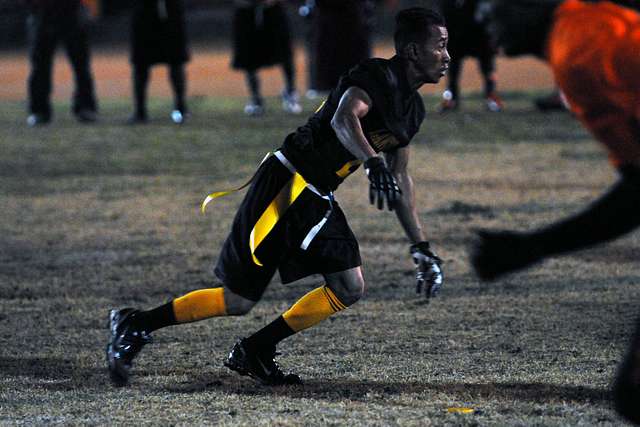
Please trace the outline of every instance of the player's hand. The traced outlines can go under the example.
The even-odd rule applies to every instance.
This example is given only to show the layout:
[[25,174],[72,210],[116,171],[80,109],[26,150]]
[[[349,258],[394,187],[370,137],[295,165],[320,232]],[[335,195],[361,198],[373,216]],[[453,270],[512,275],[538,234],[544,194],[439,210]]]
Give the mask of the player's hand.
[[425,296],[428,300],[438,294],[443,284],[443,275],[441,267],[442,261],[430,248],[429,242],[425,241],[414,244],[409,248],[416,267],[416,293],[420,294],[424,291]]
[[483,280],[487,281],[494,280],[503,275],[510,272],[525,268],[541,259],[540,253],[533,241],[527,234],[503,230],[495,231],[482,230],[478,232],[478,239],[473,248],[471,255],[471,263],[477,275]]
[[382,157],[374,156],[364,162],[364,168],[370,183],[369,199],[371,204],[377,204],[378,209],[382,210],[384,208],[385,200],[389,210],[393,210],[396,202],[402,193],[396,182],[394,177],[388,169]]

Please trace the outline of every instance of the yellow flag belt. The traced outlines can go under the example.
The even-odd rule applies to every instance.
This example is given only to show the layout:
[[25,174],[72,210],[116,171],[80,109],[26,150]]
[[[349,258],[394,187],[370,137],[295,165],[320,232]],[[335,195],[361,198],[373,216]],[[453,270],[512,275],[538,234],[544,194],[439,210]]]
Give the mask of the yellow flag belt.
[[[257,168],[256,171],[248,181],[239,187],[232,189],[221,191],[214,192],[206,196],[204,200],[201,205],[201,211],[204,215],[207,205],[213,200],[244,189],[252,183],[257,173]],[[268,152],[260,163],[261,164],[269,157],[274,153]]]
[[[279,220],[307,186],[307,183],[301,175],[294,171],[293,176],[270,203],[257,221],[250,234],[250,247],[252,258],[255,264],[259,266],[263,266],[256,256],[255,251],[260,244],[268,235],[275,226]],[[213,200],[231,193],[239,191],[251,184],[257,173],[257,171],[246,183],[235,189],[213,192],[206,197],[201,206],[202,213],[204,213],[208,204]],[[262,161],[263,163],[272,153],[268,153]]]

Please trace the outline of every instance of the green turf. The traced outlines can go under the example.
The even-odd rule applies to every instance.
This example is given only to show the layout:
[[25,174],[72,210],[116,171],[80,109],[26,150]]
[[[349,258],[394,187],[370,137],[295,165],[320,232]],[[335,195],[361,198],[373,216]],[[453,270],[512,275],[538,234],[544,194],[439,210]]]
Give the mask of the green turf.
[[[469,270],[467,254],[476,227],[532,227],[576,211],[603,191],[615,178],[604,153],[568,113],[539,114],[532,109],[532,94],[506,94],[507,111],[497,114],[485,112],[478,95],[465,98],[461,112],[438,116],[435,97],[426,98],[428,116],[412,148],[411,171],[416,183],[419,212],[434,248],[444,260],[445,286],[441,296],[426,306],[415,296],[407,243],[393,215],[368,207],[364,174],[351,176],[337,195],[361,244],[367,287],[365,298],[347,311],[282,343],[282,365],[301,374],[305,386],[268,389],[228,372],[221,363],[235,340],[262,326],[321,281],[316,276],[285,287],[275,280],[262,301],[248,316],[210,320],[160,331],[135,364],[131,387],[119,390],[110,385],[104,365],[107,309],[130,305],[150,308],[190,290],[217,285],[209,272],[242,195],[236,194],[215,202],[205,216],[198,212],[199,203],[208,192],[241,184],[264,156],[305,120],[281,113],[277,99],[268,99],[269,113],[262,119],[245,118],[241,99],[192,99],[193,118],[183,127],[169,122],[169,100],[153,99],[150,125],[124,126],[131,105],[125,101],[102,101],[100,123],[78,126],[68,112],[69,104],[56,104],[54,123],[44,128],[27,129],[22,103],[0,102],[0,394],[0,425],[80,424],[285,425],[617,425],[622,423],[610,406],[607,389],[637,314],[639,240],[636,234],[594,250],[559,258],[491,285],[480,284]],[[447,407],[474,407],[475,414],[448,414]],[[305,111],[312,111],[317,103],[305,100]]]

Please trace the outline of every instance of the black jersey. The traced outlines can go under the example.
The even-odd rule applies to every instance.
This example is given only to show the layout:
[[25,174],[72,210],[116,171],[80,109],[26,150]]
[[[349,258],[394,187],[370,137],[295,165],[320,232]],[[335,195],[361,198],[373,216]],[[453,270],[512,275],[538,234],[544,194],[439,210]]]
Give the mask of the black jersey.
[[420,94],[409,86],[401,57],[394,57],[390,60],[377,58],[365,60],[341,77],[337,86],[329,95],[322,107],[301,127],[287,137],[281,149],[283,153],[307,181],[323,191],[334,191],[349,174],[357,169],[360,163],[340,142],[330,124],[342,96],[349,87],[356,86],[365,91],[371,99],[373,104],[367,115],[360,120],[365,136],[373,149],[377,152],[389,152],[400,147],[406,146],[418,131],[425,114],[423,102]]

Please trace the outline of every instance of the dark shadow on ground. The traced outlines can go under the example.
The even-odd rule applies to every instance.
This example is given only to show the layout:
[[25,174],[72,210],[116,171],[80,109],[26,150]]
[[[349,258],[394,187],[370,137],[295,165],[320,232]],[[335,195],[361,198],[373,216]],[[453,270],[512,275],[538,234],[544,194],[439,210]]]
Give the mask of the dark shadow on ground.
[[[216,391],[227,394],[235,394],[251,396],[276,395],[289,398],[302,398],[318,400],[345,400],[362,401],[403,394],[444,394],[467,401],[482,400],[513,400],[542,403],[565,402],[588,403],[601,403],[610,401],[609,390],[589,387],[540,383],[464,383],[450,382],[446,383],[410,382],[361,381],[340,379],[330,380],[308,380],[303,385],[274,387],[263,386],[249,379],[217,370],[202,372],[184,372],[184,369],[164,369],[149,371],[139,368],[132,378],[131,388],[143,386],[148,390],[148,383],[141,380],[148,376],[168,376],[176,373],[193,375],[192,379],[177,384],[172,383],[152,388],[151,393],[199,393]],[[56,358],[38,358],[0,357],[1,373],[3,377],[26,377],[40,383],[43,388],[52,391],[58,390],[111,388],[107,370],[101,367],[81,366],[71,360]]]
[[284,397],[323,400],[370,400],[377,397],[405,394],[430,394],[439,393],[461,398],[465,400],[476,400],[485,399],[496,400],[500,399],[544,403],[560,402],[593,403],[609,402],[609,390],[589,387],[539,383],[437,383],[415,382],[378,382],[335,379],[337,380],[308,380],[303,385],[274,387],[263,386],[244,378],[228,375],[223,375],[208,379],[204,378],[189,384],[173,385],[163,390],[178,393],[195,393],[216,390],[226,393],[233,393],[250,396],[271,395],[279,395]]
[[80,366],[76,361],[59,358],[37,357],[32,358],[24,357],[12,357],[0,356],[0,378],[13,377],[26,377],[31,382],[35,382],[47,390],[69,390],[73,389],[103,387],[109,381],[106,369],[97,369],[91,366]]

